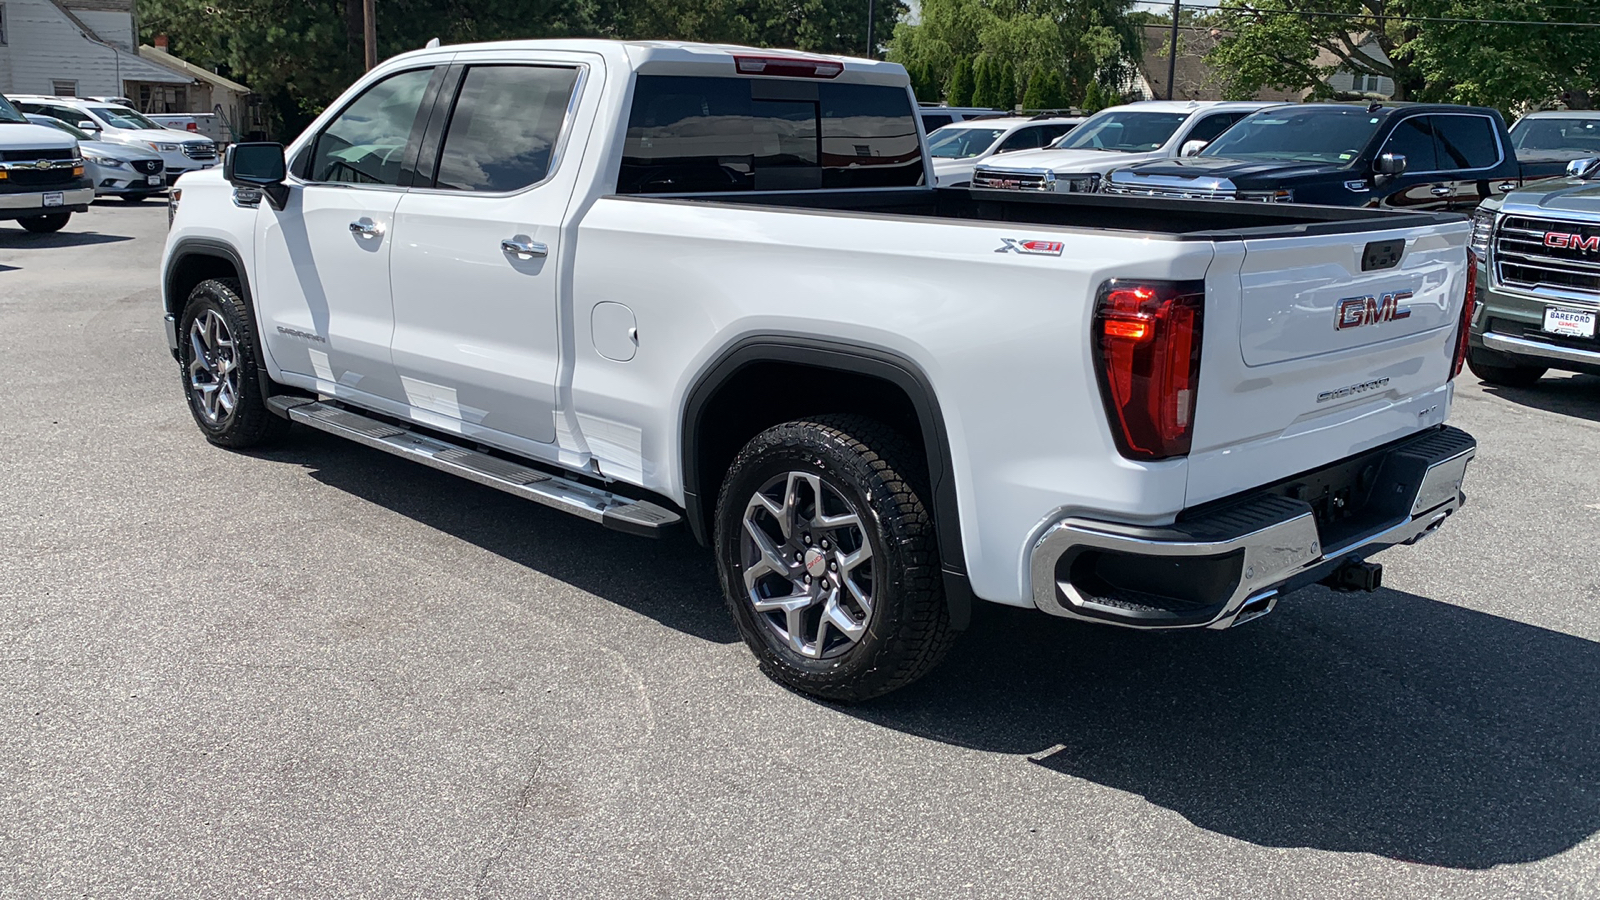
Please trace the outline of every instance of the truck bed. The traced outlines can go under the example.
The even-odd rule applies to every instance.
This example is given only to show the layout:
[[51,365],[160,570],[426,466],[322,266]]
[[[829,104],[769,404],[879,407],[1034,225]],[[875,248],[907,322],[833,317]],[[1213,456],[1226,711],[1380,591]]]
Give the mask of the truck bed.
[[1035,194],[956,187],[803,192],[754,192],[678,195],[671,197],[630,196],[626,199],[650,202],[690,202],[918,218],[940,218],[1138,232],[1182,240],[1223,241],[1299,235],[1329,235],[1421,226],[1462,220],[1456,213],[1397,212],[1388,210],[1323,206],[1150,198],[1093,194],[1043,193]]

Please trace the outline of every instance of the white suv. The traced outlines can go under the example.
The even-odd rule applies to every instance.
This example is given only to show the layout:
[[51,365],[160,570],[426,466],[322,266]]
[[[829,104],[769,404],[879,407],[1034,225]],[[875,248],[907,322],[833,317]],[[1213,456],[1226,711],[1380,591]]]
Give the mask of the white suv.
[[211,168],[217,164],[218,156],[215,141],[164,127],[128,107],[90,99],[37,96],[13,96],[11,101],[25,113],[51,116],[95,135],[98,140],[129,145],[156,151],[163,158],[167,185],[171,184],[184,172]]
[[996,155],[1038,149],[1049,146],[1084,121],[1083,117],[1046,116],[1032,117],[1008,117],[970,120],[944,126],[929,135],[928,146],[938,186],[959,186],[970,182],[974,166]]

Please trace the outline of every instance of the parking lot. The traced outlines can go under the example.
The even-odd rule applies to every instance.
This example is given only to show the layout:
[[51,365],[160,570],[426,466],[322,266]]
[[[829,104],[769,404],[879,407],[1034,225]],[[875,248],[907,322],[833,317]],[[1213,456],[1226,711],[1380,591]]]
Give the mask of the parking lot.
[[658,543],[625,536],[303,428],[269,453],[234,453],[208,446],[192,423],[162,333],[157,282],[165,207],[99,203],[55,236],[0,226],[0,896],[1036,897],[1597,896],[1600,877],[1600,377],[1550,375],[1534,390],[1489,389],[1463,376],[1453,419],[1481,442],[1466,485],[1470,504],[1433,539],[1383,554],[1386,588],[1373,595],[1303,591],[1261,621],[1227,632],[1154,636],[1061,621],[1030,611],[986,607],[943,667],[906,690],[857,707],[830,706],[782,689],[759,674],[723,608],[710,557],[685,534]]

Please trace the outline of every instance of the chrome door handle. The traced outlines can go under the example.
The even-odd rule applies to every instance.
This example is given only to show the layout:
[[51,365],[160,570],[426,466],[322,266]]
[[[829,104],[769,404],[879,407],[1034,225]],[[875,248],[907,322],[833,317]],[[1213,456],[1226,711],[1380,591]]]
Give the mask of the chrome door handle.
[[503,239],[499,245],[504,253],[515,255],[519,259],[543,258],[548,256],[548,245],[519,237]]
[[1443,186],[1437,186],[1430,188],[1431,195],[1442,197],[1453,193],[1454,191],[1453,187]]
[[363,238],[369,238],[381,236],[384,227],[369,218],[364,217],[349,224],[350,232]]
[[1519,186],[1518,182],[1512,181],[1504,181],[1497,186],[1500,191],[1507,193],[1517,190]]

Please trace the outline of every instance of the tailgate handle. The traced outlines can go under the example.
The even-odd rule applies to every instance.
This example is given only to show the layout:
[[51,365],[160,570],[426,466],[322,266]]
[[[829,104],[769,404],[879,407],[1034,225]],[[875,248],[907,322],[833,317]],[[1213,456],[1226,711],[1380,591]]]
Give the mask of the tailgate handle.
[[1394,239],[1394,240],[1370,242],[1366,245],[1362,262],[1362,272],[1387,269],[1395,267],[1399,262],[1404,251],[1405,239]]

